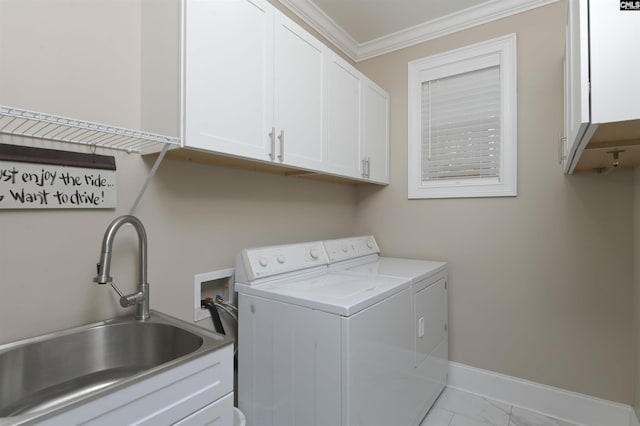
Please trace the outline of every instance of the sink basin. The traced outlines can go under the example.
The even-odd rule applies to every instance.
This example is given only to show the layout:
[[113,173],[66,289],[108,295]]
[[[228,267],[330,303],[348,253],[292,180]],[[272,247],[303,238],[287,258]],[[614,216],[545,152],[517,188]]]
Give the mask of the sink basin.
[[216,349],[232,342],[230,338],[213,333],[164,314],[153,311],[150,320],[138,321],[132,318],[118,318],[20,341],[0,346],[0,418],[31,414],[36,417],[105,392],[114,391],[137,380],[141,380]]

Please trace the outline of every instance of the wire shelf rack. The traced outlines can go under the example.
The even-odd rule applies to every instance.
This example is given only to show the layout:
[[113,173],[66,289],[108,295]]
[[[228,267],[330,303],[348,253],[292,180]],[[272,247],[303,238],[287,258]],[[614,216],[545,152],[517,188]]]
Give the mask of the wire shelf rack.
[[180,146],[180,139],[173,137],[123,128],[97,123],[85,121],[0,105],[0,133],[90,146],[125,151],[129,153],[146,153],[160,150],[164,144]]

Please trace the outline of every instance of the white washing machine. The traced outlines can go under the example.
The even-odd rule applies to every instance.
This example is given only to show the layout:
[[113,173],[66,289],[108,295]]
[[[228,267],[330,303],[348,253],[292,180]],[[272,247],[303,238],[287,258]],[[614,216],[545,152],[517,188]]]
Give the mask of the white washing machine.
[[414,369],[410,386],[411,391],[407,392],[408,403],[419,422],[426,414],[446,385],[448,370],[447,282],[447,264],[443,262],[400,258],[380,257],[378,246],[373,236],[363,236],[335,240],[323,241],[329,260],[330,268],[370,276],[394,277],[411,280],[412,329],[414,356]]
[[411,314],[411,281],[403,278],[360,275],[330,270],[325,249],[321,242],[243,250],[236,263],[236,288],[239,297],[238,386],[238,403],[250,426],[365,425],[411,425],[406,402],[406,384],[411,378],[414,361]]

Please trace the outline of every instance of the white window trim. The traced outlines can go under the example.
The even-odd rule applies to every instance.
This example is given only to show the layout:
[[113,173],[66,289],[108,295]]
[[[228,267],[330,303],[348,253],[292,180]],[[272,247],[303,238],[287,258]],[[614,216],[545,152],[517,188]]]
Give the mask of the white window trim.
[[[408,63],[408,199],[517,196],[517,83],[516,33],[505,36],[413,61]],[[499,59],[501,88],[501,117],[500,178],[498,182],[494,180],[468,179],[445,181],[422,182],[421,171],[421,82],[480,68],[488,63],[494,62]]]

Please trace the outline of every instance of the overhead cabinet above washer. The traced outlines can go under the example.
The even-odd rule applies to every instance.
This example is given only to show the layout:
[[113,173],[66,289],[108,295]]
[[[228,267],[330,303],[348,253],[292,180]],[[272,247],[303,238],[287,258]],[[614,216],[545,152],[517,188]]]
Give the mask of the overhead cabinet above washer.
[[640,85],[635,83],[640,71],[640,58],[630,41],[637,40],[640,36],[637,11],[625,10],[616,2],[593,0],[569,0],[566,35],[565,74],[565,139],[563,145],[564,172],[569,173],[609,168],[612,163],[612,151],[621,150],[620,165],[629,167],[640,165]]
[[328,101],[326,152],[326,167],[328,172],[384,184],[389,183],[388,162],[389,108],[389,97],[387,93],[335,53],[331,51],[328,63]]
[[[335,55],[329,48],[266,1],[249,0],[214,1],[210,0],[184,0],[183,57],[183,147],[245,159],[251,159],[274,165],[380,183],[388,184],[388,94],[377,87],[378,98],[366,97],[367,78],[345,62],[358,85],[357,99],[353,97],[355,92],[343,93],[344,84],[331,80]],[[363,136],[374,134],[367,139],[383,145],[368,151]],[[372,112],[386,115],[371,117]],[[377,167],[384,171],[378,174]]]

